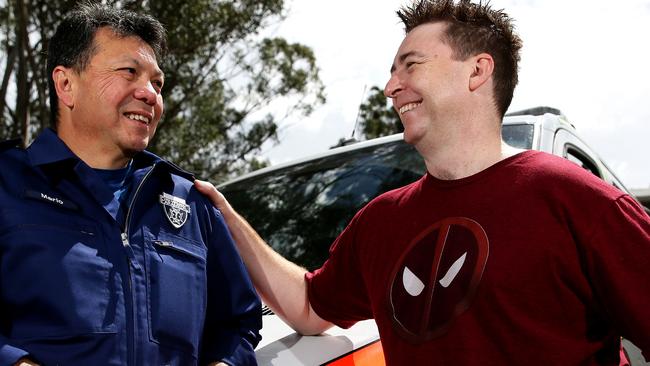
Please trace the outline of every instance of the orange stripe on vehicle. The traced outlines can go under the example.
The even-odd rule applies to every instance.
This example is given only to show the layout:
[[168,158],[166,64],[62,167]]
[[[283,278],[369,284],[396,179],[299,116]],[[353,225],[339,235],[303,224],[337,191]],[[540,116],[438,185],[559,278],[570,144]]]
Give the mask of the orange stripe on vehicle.
[[383,351],[380,340],[375,342],[354,351],[351,353],[330,363],[325,364],[329,366],[385,366],[385,363],[383,355]]

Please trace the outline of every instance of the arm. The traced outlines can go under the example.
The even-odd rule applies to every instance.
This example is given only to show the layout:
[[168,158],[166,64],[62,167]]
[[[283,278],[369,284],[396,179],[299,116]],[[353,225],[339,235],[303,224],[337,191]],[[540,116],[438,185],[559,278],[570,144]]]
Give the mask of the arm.
[[259,293],[266,304],[288,324],[299,333],[307,335],[319,334],[333,325],[319,317],[313,310],[309,302],[305,277],[306,270],[285,259],[266,244],[253,228],[233,209],[222,194],[211,184],[196,180],[195,184],[198,190],[207,196],[222,213],[224,218],[237,245],[243,260]]
[[647,307],[650,302],[650,295],[645,290],[650,279],[650,219],[639,204],[632,197],[625,195],[616,200],[612,206],[597,211],[598,213],[595,229],[584,241],[589,244],[590,248],[586,255],[589,276],[611,322],[621,334],[642,350],[647,359],[650,352],[650,319],[647,315]]

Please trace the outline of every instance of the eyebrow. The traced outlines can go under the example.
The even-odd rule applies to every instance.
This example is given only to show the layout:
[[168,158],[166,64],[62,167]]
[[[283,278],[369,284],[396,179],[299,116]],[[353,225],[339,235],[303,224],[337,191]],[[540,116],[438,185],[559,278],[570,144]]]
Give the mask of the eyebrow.
[[[410,51],[403,54],[398,57],[398,63],[401,64],[405,61],[405,59],[411,56],[415,56],[420,57],[424,56],[423,54],[417,51]],[[394,63],[391,67],[390,71],[391,75],[396,69],[396,65]]]
[[[128,56],[124,58],[123,61],[131,62],[135,63],[138,67],[142,67],[142,64],[138,59]],[[154,75],[163,79],[165,78],[165,75],[163,71],[157,66],[156,67],[157,69]],[[158,63],[157,59],[156,61],[156,65]]]

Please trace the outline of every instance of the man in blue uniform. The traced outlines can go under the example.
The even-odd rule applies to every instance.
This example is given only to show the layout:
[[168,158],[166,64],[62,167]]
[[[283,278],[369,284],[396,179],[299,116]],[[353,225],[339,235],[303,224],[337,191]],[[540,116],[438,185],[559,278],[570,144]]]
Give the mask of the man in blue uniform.
[[261,305],[221,216],[192,185],[193,175],[144,150],[152,137],[163,110],[161,91],[165,78],[157,63],[165,50],[165,31],[160,23],[149,16],[87,4],[67,15],[49,44],[48,67],[53,126],[41,134],[25,151],[8,143],[0,144],[0,333],[0,365],[183,365],[204,364],[255,365],[254,349],[260,338]]

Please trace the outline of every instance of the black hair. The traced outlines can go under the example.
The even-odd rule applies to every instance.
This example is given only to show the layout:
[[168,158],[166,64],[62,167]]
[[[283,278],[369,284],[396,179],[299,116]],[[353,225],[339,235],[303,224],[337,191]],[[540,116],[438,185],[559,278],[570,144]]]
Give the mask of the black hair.
[[55,67],[60,66],[72,68],[77,72],[84,71],[96,50],[94,42],[95,35],[100,28],[106,27],[112,30],[119,37],[137,36],[152,48],[158,61],[164,56],[167,50],[165,29],[159,21],[149,15],[136,13],[132,11],[113,8],[98,4],[86,3],[80,5],[69,13],[58,26],[54,35],[49,42],[47,58],[47,66],[48,84],[50,96],[50,124],[55,130],[58,119],[58,98],[52,77],[52,73]]

